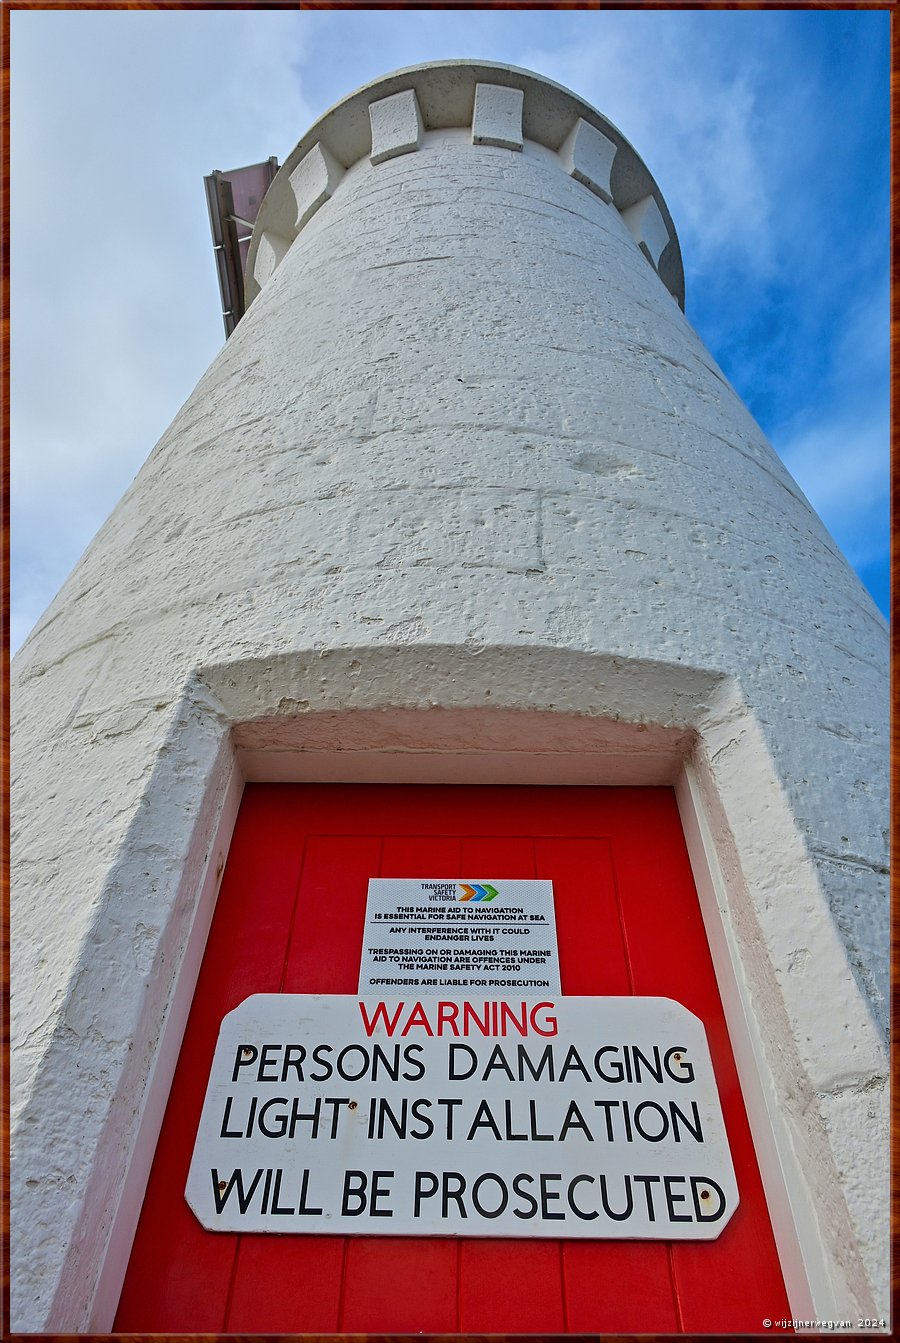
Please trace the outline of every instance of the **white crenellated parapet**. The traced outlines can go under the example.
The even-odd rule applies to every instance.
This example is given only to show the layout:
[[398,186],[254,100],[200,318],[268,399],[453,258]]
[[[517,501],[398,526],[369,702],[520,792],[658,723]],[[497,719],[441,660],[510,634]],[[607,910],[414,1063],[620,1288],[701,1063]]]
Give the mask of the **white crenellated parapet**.
[[265,230],[260,233],[258,241],[255,273],[260,284],[264,284],[273,274],[291,246],[291,240],[281,235]]
[[669,240],[669,234],[656,201],[651,195],[622,212],[622,217],[638,246],[658,270],[661,255]]
[[395,157],[418,149],[422,143],[423,125],[415,89],[409,89],[372,102],[368,107],[372,134],[370,161],[374,165]]
[[523,147],[522,116],[524,96],[523,90],[479,82],[476,86],[472,125],[472,142],[476,145],[486,145],[521,151]]
[[299,230],[332,194],[344,173],[344,169],[324,145],[316,144],[289,175],[288,180],[296,202],[296,214],[295,227]]
[[613,164],[617,150],[616,145],[601,131],[579,117],[559,152],[560,158],[568,173],[608,203],[612,201],[611,177]]
[[[473,149],[497,147],[520,153],[527,143],[550,150],[561,169],[620,213],[637,247],[658,272],[674,297],[683,306],[683,272],[675,231],[660,191],[634,149],[606,118],[564,88],[513,67],[477,65],[467,62],[443,62],[414,68],[362,89],[324,115],[284,163],[266,194],[251,244],[245,287],[248,304],[273,275],[295,237],[337,188],[344,172],[365,159],[374,167],[421,148],[426,139],[454,129],[467,129]],[[456,85],[453,99],[447,99],[447,76],[452,73]],[[297,201],[297,217],[285,228],[291,211],[291,192]],[[364,139],[360,129],[367,121],[369,133]]]

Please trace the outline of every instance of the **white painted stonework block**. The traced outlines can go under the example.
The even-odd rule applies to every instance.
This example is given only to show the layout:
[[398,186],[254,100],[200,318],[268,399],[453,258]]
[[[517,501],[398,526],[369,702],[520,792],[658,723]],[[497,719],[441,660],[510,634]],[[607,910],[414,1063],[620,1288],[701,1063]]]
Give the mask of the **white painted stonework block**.
[[289,180],[296,202],[296,227],[301,229],[307,221],[333,193],[345,170],[323,144],[316,144],[304,157],[290,175]]
[[370,160],[373,165],[419,149],[423,133],[423,123],[415,91],[410,89],[371,103],[369,107],[372,141]]
[[254,275],[259,285],[263,286],[272,275],[285,256],[291,244],[291,240],[282,236],[268,232],[263,232],[260,237],[255,264]]
[[656,201],[652,196],[648,196],[634,205],[622,211],[622,217],[637,244],[652,262],[654,266],[658,267],[661,254],[669,241],[669,234]]
[[601,132],[583,119],[579,118],[558,152],[567,172],[608,203],[612,200],[611,181],[612,166],[618,147]]
[[520,151],[523,147],[522,114],[524,95],[522,90],[490,84],[480,83],[476,86],[472,131],[472,140],[474,144],[495,146]]
[[[12,699],[12,1313],[16,1332],[109,1332],[243,778],[485,783],[675,784],[697,803],[688,842],[796,1316],[833,1320],[887,1313],[889,1230],[886,1195],[888,699],[887,625],[684,315],[678,236],[649,170],[616,128],[573,94],[535,74],[464,60],[406,69],[353,93],[306,132],[272,183],[254,229],[245,281],[250,308],[12,663]],[[472,149],[473,125],[498,129],[512,78],[524,89],[511,142],[528,126],[521,153]]]

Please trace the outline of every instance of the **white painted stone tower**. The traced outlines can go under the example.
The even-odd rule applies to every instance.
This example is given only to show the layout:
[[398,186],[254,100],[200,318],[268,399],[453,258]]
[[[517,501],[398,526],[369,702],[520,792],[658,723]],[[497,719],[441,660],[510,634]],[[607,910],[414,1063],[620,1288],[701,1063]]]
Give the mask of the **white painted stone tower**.
[[887,1308],[886,1029],[887,642],[884,621],[683,315],[681,253],[667,208],[644,164],[617,130],[576,96],[538,76],[505,66],[450,61],[390,74],[327,112],[290,154],[264,201],[250,253],[249,310],[16,658],[13,683],[13,1327],[26,1330],[108,1330],[243,779],[675,783],[793,1306],[821,1318],[884,1314]]

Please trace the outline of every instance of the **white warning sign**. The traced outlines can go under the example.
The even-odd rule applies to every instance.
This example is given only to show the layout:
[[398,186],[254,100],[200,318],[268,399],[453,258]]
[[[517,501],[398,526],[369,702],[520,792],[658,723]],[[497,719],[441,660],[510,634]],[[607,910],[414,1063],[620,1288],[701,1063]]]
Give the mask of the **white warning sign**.
[[552,881],[531,879],[458,880],[452,879],[372,879],[369,885],[359,984],[359,994],[404,993],[449,996],[475,989],[492,996],[559,993],[560,984]]
[[222,1231],[700,1240],[717,1238],[738,1205],[738,1193],[703,1024],[680,1004],[664,998],[466,998],[257,995],[247,999],[222,1022],[187,1183],[186,1198],[204,1227]]

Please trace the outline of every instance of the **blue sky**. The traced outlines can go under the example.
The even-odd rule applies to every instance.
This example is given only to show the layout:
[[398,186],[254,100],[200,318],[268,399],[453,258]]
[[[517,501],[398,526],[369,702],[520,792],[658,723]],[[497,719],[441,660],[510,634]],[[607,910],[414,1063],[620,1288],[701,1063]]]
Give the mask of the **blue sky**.
[[889,17],[884,11],[83,11],[12,12],[12,644],[21,643],[223,342],[202,175],[275,155],[281,160],[324,109],[370,78],[421,60],[474,56],[525,66],[567,85],[609,117],[635,145],[661,186],[678,230],[686,268],[687,313],[885,613],[888,599],[888,131]]

